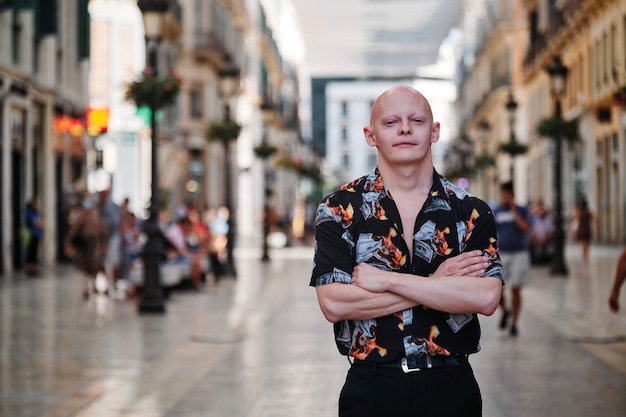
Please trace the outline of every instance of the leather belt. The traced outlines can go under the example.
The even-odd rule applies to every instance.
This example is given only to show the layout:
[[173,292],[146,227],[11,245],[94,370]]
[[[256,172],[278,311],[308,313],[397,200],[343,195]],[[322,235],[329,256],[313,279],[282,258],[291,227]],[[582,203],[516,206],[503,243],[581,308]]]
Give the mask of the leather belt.
[[416,357],[404,358],[397,361],[380,363],[364,360],[355,359],[353,364],[360,364],[390,368],[400,369],[405,373],[417,372],[426,369],[450,366],[458,366],[468,361],[467,356],[439,356],[421,355]]

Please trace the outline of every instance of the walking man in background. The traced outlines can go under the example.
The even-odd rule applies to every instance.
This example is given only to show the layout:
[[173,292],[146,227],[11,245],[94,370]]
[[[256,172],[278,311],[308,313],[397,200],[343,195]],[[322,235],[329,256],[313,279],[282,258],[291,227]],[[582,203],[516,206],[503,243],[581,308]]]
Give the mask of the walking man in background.
[[521,288],[527,284],[530,267],[527,233],[530,228],[530,218],[527,208],[516,205],[515,201],[513,183],[508,182],[501,185],[500,190],[501,201],[494,211],[498,232],[498,244],[503,267],[505,272],[505,286],[511,289],[511,304],[508,308],[504,291],[500,303],[503,313],[500,323],[500,329],[506,329],[510,321],[510,336],[518,336],[518,324],[522,303]]
[[121,258],[121,238],[120,233],[121,210],[120,206],[113,202],[110,195],[110,189],[104,189],[98,193],[98,210],[101,218],[106,227],[108,234],[108,239],[106,255],[104,261],[104,271],[106,275],[108,283],[107,293],[111,295],[115,293]]
[[363,129],[368,146],[377,147],[378,165],[371,173],[345,185],[329,196],[318,206],[316,218],[316,248],[310,285],[315,287],[320,307],[327,320],[333,323],[337,348],[353,362],[339,398],[339,417],[393,417],[442,415],[472,417],[481,415],[482,402],[479,388],[467,356],[479,350],[480,329],[477,313],[489,315],[496,311],[502,288],[502,269],[498,255],[495,224],[489,205],[452,184],[434,170],[430,145],[439,139],[440,123],[435,123],[429,103],[420,93],[408,86],[397,86],[381,94],[373,105],[369,126]]

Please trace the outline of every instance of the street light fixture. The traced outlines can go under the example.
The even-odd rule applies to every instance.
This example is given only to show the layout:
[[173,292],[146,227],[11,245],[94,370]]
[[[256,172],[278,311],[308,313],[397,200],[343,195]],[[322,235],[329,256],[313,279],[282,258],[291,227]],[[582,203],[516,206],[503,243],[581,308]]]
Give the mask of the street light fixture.
[[270,173],[266,162],[273,152],[274,148],[269,145],[267,141],[268,125],[273,121],[274,111],[273,104],[267,95],[264,95],[263,101],[260,105],[260,109],[262,113],[263,124],[262,147],[267,150],[264,154],[259,156],[263,159],[263,177],[264,181],[263,206],[263,241],[261,261],[266,262],[270,261],[268,239],[270,228],[270,207],[269,200],[272,192],[269,186],[270,180]]
[[[518,104],[515,100],[512,91],[509,91],[508,98],[505,107],[508,113],[509,125],[509,142],[512,146],[512,150],[516,146],[516,142],[517,142],[514,128],[516,116],[516,111]],[[515,155],[511,154],[511,158],[510,159],[511,163],[510,170],[510,181],[514,182],[515,164]]]
[[[228,220],[227,243],[227,262],[225,266],[226,272],[236,276],[236,271],[233,253],[234,249],[235,229],[235,217],[232,205],[231,165],[230,142],[237,138],[227,137],[221,137],[224,154],[224,206],[228,209],[229,215]],[[226,124],[231,123],[231,113],[229,101],[232,97],[238,93],[240,82],[240,70],[229,56],[227,58],[225,65],[218,70],[219,86],[220,93],[224,103],[224,120]]]
[[[164,251],[161,231],[158,222],[159,205],[158,196],[158,163],[156,142],[157,140],[156,105],[150,105],[151,129],[151,196],[149,212],[149,216],[144,225],[143,229],[147,236],[147,241],[143,250],[144,280],[140,301],[138,307],[140,313],[165,313],[165,308],[160,276],[160,261]],[[139,0],[137,4],[143,16],[148,57],[147,63],[155,74],[157,74],[157,51],[163,35],[165,15],[169,7],[169,0]]]
[[[567,275],[568,271],[565,264],[564,249],[565,237],[563,224],[562,187],[562,132],[557,132],[554,138],[555,146],[554,180],[555,198],[554,202],[555,214],[554,255],[551,270],[552,275]],[[550,78],[550,92],[555,102],[555,118],[560,122],[562,118],[561,100],[565,93],[566,80],[568,68],[564,66],[559,56],[555,56],[551,65],[546,68]]]

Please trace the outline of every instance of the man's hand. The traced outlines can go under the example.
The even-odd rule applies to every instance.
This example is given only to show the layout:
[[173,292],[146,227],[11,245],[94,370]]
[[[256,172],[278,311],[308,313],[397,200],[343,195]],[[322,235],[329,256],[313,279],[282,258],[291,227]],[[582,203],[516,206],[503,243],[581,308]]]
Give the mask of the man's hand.
[[465,252],[453,257],[446,259],[437,269],[432,276],[434,277],[449,276],[475,276],[477,277],[483,274],[489,265],[488,261],[483,255],[482,251],[478,250],[467,252]]
[[387,291],[385,279],[383,275],[385,271],[380,270],[376,267],[364,262],[363,262],[355,266],[352,275],[352,284],[356,285],[368,291],[378,293]]
[[[481,250],[469,251],[445,260],[438,268],[432,276],[434,277],[453,276],[473,276],[477,277],[484,273],[489,264]],[[360,263],[354,269],[352,276],[352,284],[356,285],[368,291],[378,293],[388,291],[387,272],[379,269],[376,267],[366,263]]]
[[618,313],[620,308],[619,301],[619,293],[614,290],[610,293],[609,303],[609,307],[613,313]]

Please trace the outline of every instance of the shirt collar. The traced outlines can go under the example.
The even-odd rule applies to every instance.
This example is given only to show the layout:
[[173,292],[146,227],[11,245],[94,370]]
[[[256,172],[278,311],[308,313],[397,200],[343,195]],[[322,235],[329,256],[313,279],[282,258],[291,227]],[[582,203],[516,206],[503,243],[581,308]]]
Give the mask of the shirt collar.
[[[433,167],[433,178],[431,188],[429,195],[430,198],[441,197],[449,201],[449,195],[443,184],[442,177]],[[391,195],[387,190],[379,170],[376,166],[373,171],[369,175],[370,178],[375,178],[379,179],[382,184],[386,195],[391,196]]]

